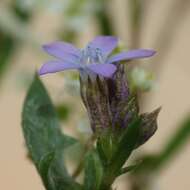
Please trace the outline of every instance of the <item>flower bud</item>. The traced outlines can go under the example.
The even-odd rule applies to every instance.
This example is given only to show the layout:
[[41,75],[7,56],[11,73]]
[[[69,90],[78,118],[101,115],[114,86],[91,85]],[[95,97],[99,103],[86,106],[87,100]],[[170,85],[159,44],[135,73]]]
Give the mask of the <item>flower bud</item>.
[[83,100],[85,106],[87,110],[91,125],[91,127],[94,132],[100,131],[110,131],[109,129],[122,133],[136,117],[141,117],[141,123],[139,135],[139,139],[136,145],[136,148],[144,143],[154,134],[157,129],[157,118],[160,108],[150,113],[139,114],[139,107],[137,97],[137,95],[131,93],[128,84],[123,64],[117,64],[117,71],[112,78],[106,79],[102,77],[96,76],[88,76],[80,79],[81,96]]

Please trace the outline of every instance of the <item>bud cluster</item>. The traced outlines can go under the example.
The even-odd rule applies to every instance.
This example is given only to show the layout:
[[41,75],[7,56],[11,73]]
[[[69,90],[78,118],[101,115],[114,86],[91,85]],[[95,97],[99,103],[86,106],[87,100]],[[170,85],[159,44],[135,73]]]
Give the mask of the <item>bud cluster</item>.
[[154,134],[157,129],[157,118],[160,108],[150,113],[139,114],[139,108],[138,101],[136,93],[130,91],[124,65],[117,63],[117,71],[111,79],[104,78],[97,75],[95,79],[89,76],[85,79],[81,78],[80,81],[81,96],[84,104],[87,110],[91,126],[94,133],[99,132],[107,130],[114,130],[112,131],[120,133],[128,127],[135,118],[139,117],[141,118],[140,137],[138,142],[136,146],[143,144]]

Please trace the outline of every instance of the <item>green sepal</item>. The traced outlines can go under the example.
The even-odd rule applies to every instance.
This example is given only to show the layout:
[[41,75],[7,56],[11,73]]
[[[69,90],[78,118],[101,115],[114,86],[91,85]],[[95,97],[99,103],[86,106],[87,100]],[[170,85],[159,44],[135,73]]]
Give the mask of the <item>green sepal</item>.
[[[138,117],[125,129],[123,129],[123,134],[121,133],[116,133],[119,131],[116,131],[113,133],[114,131],[115,130],[111,130],[113,135],[112,136],[107,132],[105,136],[104,135],[102,139],[102,136],[100,136],[97,142],[97,148],[100,159],[103,166],[104,171],[103,174],[103,179],[100,188],[102,190],[110,189],[111,185],[118,176],[122,174],[122,167],[125,163],[131,154],[134,149],[139,137],[140,127],[141,121],[140,117]],[[112,143],[108,143],[111,138],[112,142]],[[132,169],[133,168],[128,168],[128,171]],[[108,145],[112,144],[112,146]],[[119,137],[117,136],[120,135]]]
[[139,139],[136,145],[136,148],[148,141],[154,134],[156,131],[158,127],[157,126],[157,118],[159,113],[161,109],[161,107],[158,108],[152,112],[150,113],[145,113],[140,115],[141,120],[140,135]]
[[84,190],[99,190],[102,182],[103,174],[103,167],[101,161],[97,152],[98,151],[92,150],[86,155],[85,162],[85,171],[84,186]]
[[[118,139],[117,136],[119,135],[118,131],[115,130],[111,128],[106,128],[104,129],[100,129],[99,134],[97,135],[98,137],[96,145],[97,150],[100,157],[102,163],[105,168],[109,166],[112,156],[115,151],[117,147],[117,143]],[[116,134],[117,132],[117,135]]]

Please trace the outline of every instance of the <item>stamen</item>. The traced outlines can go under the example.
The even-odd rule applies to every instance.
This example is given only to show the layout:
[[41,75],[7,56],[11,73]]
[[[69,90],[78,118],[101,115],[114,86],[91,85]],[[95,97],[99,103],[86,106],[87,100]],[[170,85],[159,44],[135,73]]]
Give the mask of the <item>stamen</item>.
[[91,60],[91,59],[88,55],[87,60],[87,62],[85,63],[90,64]]
[[98,60],[98,62],[103,63],[103,56],[101,50],[98,48],[96,48],[96,56]]
[[87,46],[86,48],[82,50],[81,55],[82,58],[81,59],[84,64],[100,63],[103,63],[104,60],[103,57],[101,50],[102,49],[96,48],[92,48],[91,46]]

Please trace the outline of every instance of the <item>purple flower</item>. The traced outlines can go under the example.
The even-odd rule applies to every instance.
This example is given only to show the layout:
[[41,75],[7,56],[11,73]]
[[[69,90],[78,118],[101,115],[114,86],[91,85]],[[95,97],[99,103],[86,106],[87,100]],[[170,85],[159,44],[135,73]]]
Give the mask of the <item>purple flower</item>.
[[63,42],[56,42],[43,46],[43,49],[49,54],[58,59],[46,62],[40,69],[38,74],[42,75],[67,70],[71,70],[73,69],[78,70],[81,74],[84,73],[90,74],[93,73],[105,77],[110,78],[114,74],[117,69],[115,63],[122,61],[125,61],[135,59],[143,58],[153,56],[156,52],[152,50],[142,49],[133,50],[126,52],[122,52],[115,55],[111,55],[111,54],[118,44],[118,38],[111,36],[98,36],[89,43],[86,48],[80,50],[69,43]]

